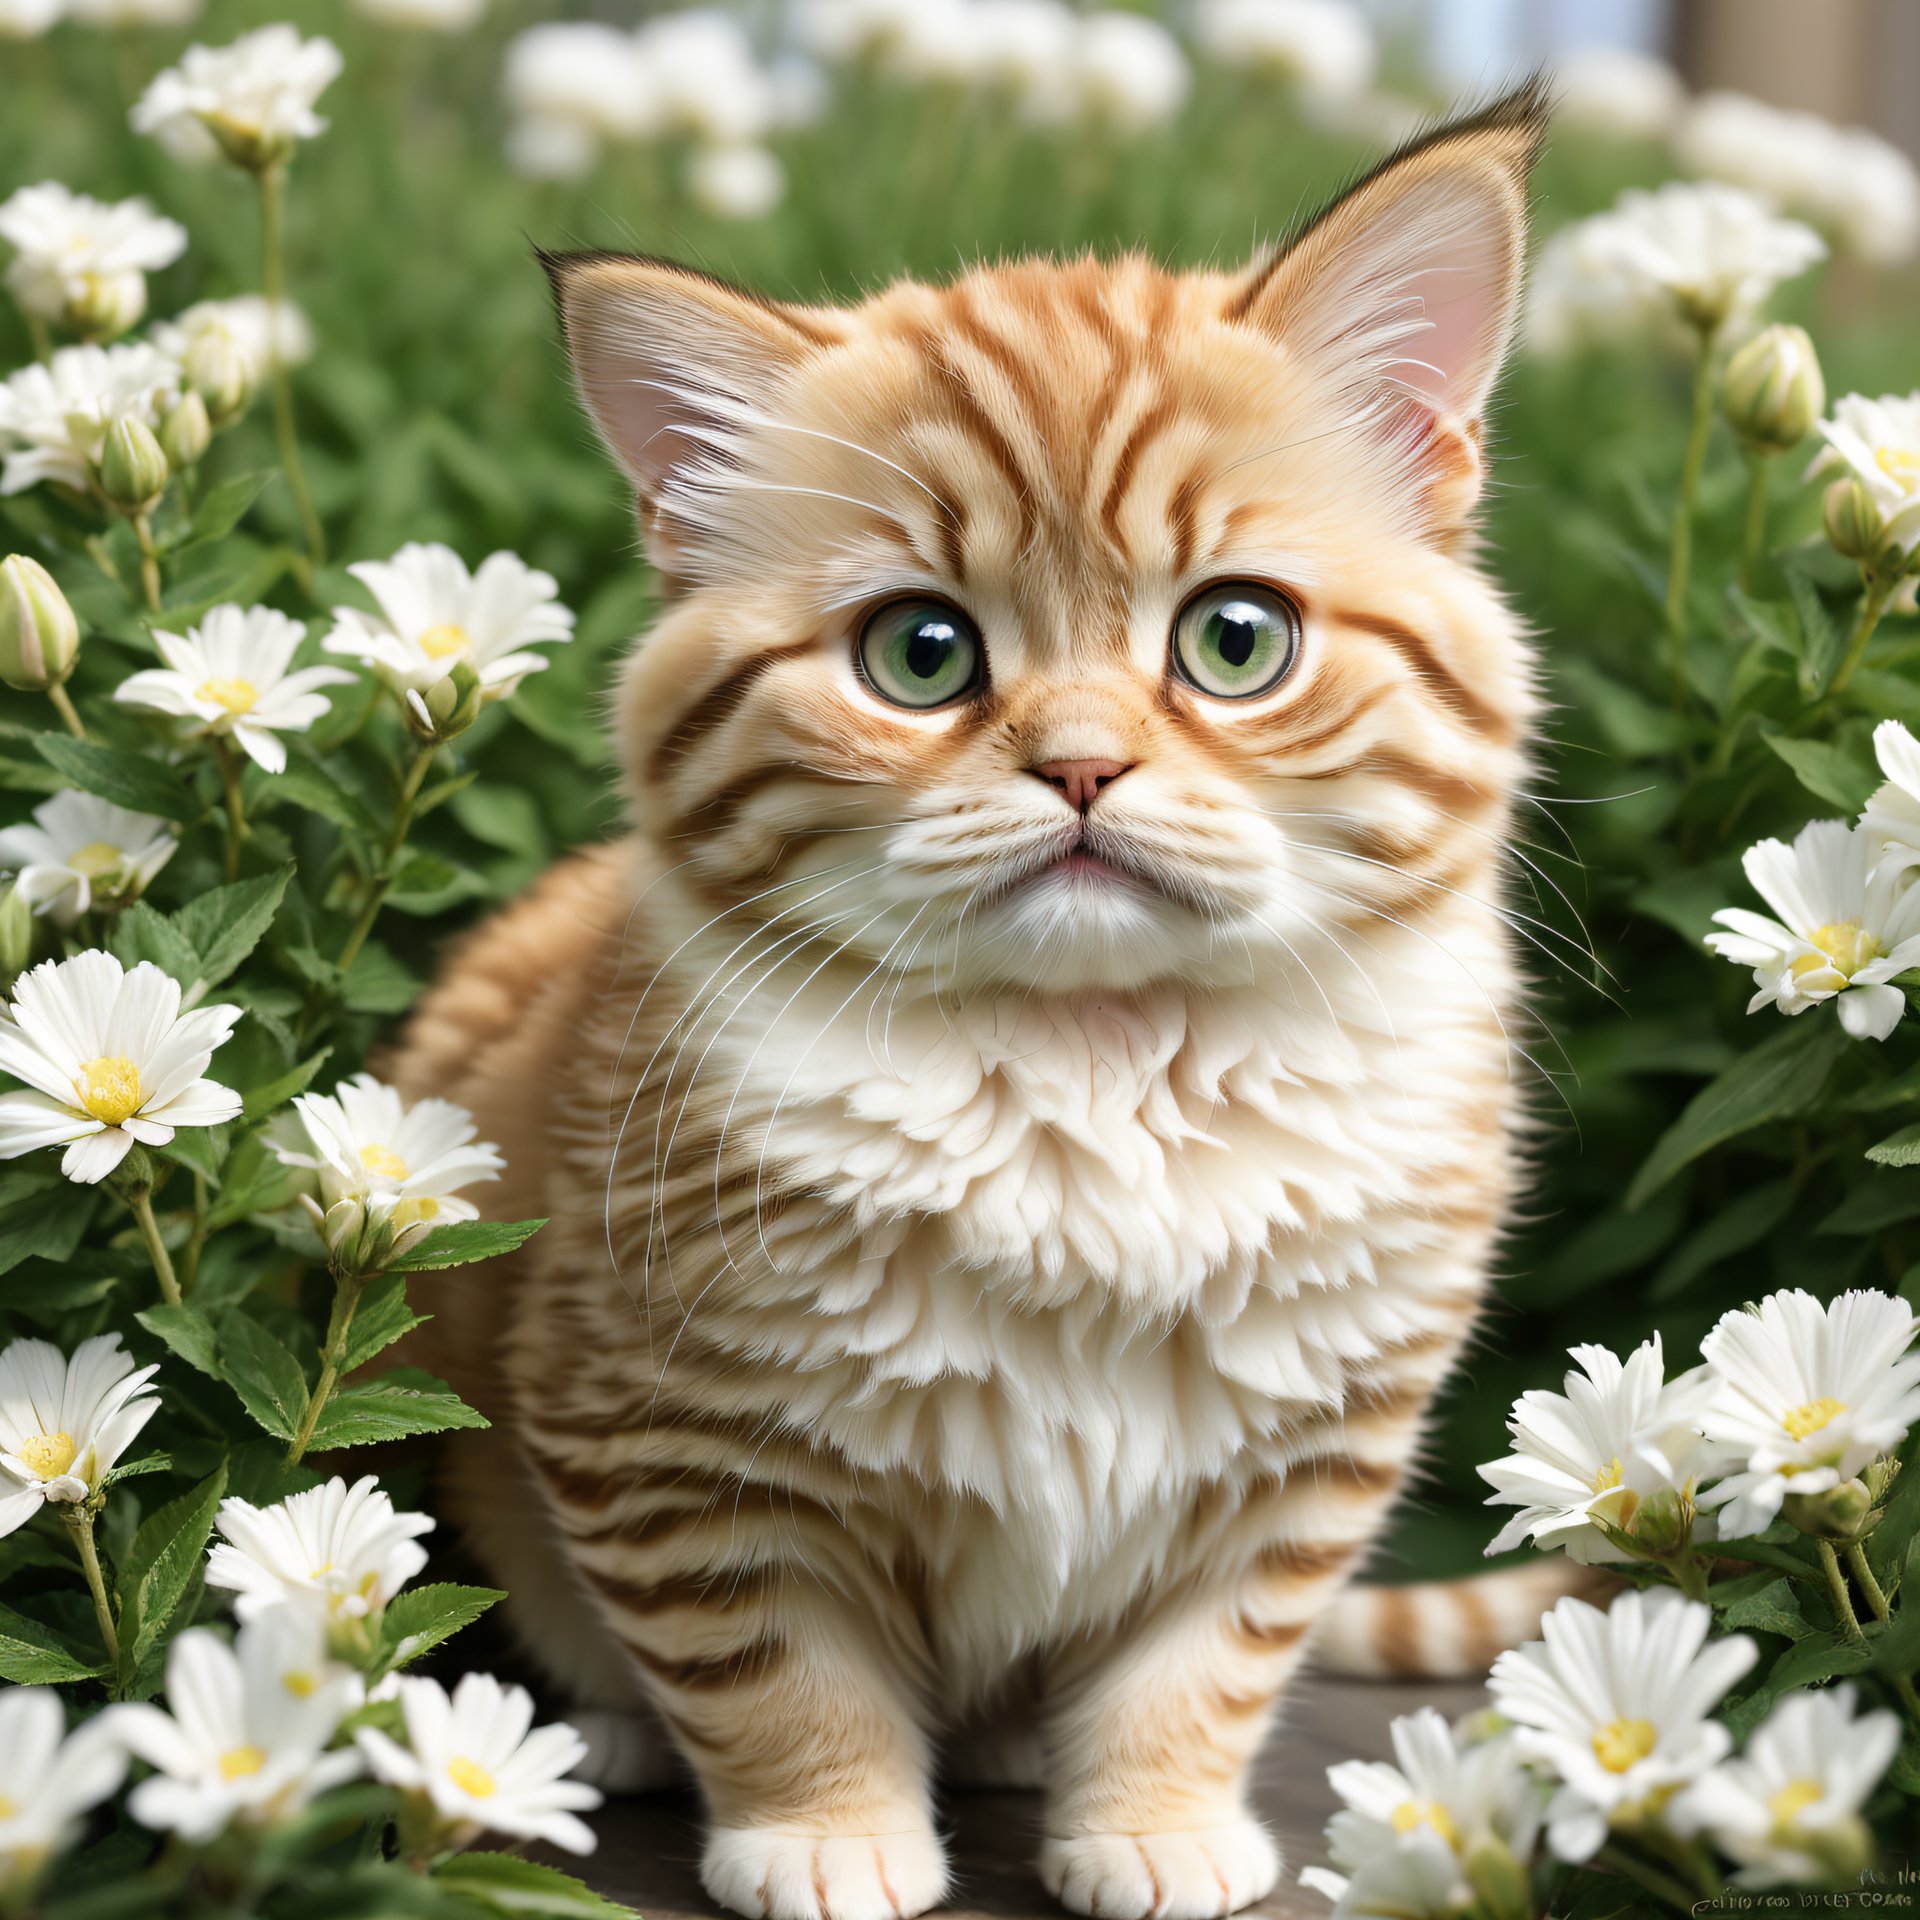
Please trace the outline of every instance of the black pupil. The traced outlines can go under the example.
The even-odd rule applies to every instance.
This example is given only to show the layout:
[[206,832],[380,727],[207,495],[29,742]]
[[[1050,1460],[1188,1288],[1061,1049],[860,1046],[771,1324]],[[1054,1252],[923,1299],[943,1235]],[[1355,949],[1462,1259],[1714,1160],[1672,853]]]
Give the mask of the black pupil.
[[958,636],[952,622],[930,615],[918,624],[907,640],[904,657],[907,669],[916,679],[929,680],[937,678],[946,667],[956,648]]
[[1229,665],[1237,668],[1245,666],[1253,656],[1266,624],[1265,618],[1258,609],[1246,603],[1232,603],[1221,608],[1215,615],[1216,643],[1221,658]]

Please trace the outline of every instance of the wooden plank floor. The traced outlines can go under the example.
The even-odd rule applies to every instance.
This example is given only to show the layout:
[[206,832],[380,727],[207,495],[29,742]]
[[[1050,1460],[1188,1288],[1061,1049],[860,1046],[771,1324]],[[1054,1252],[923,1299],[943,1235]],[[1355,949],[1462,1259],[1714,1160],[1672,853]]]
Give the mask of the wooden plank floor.
[[[1386,1756],[1392,1717],[1429,1702],[1452,1717],[1473,1710],[1484,1698],[1479,1687],[1358,1683],[1308,1678],[1297,1684],[1290,1724],[1269,1743],[1259,1770],[1257,1806],[1282,1843],[1286,1864],[1281,1886],[1252,1912],[1272,1920],[1323,1920],[1330,1910],[1323,1899],[1298,1887],[1295,1878],[1300,1868],[1324,1861],[1319,1836],[1335,1803],[1325,1779],[1327,1765],[1344,1758]],[[613,1801],[595,1818],[602,1845],[583,1873],[597,1888],[655,1920],[708,1920],[719,1914],[697,1883],[698,1805],[690,1795],[658,1795]],[[955,1795],[945,1807],[956,1871],[953,1915],[1011,1920],[1060,1920],[1032,1870],[1037,1809],[1032,1795],[981,1792]]]

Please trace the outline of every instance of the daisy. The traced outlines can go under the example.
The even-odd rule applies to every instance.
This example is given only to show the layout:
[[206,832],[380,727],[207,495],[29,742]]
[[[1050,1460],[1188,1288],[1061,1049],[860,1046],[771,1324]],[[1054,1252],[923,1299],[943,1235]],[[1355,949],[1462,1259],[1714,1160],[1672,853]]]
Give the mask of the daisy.
[[510,158],[516,169],[532,177],[575,177],[591,169],[605,141],[628,142],[651,138],[662,129],[663,118],[652,75],[643,68],[633,35],[599,22],[548,22],[524,30],[508,46],[502,90],[515,122],[508,141]]
[[[58,23],[66,11],[66,0],[0,0],[0,40],[23,40],[36,38]],[[4,1878],[0,1875],[0,1885],[4,1885]]]
[[1604,1347],[1582,1346],[1570,1350],[1577,1368],[1565,1374],[1563,1393],[1530,1390],[1516,1402],[1509,1424],[1516,1452],[1477,1471],[1496,1491],[1486,1504],[1521,1507],[1486,1550],[1500,1554],[1528,1540],[1544,1548],[1560,1547],[1582,1564],[1627,1558],[1601,1526],[1630,1532],[1642,1503],[1651,1495],[1674,1494],[1691,1504],[1705,1446],[1695,1423],[1714,1387],[1703,1366],[1665,1383],[1661,1338],[1657,1333],[1623,1362]]
[[293,26],[281,23],[260,28],[221,48],[191,45],[177,66],[165,69],[152,80],[128,116],[134,131],[165,137],[178,151],[206,153],[210,143],[239,165],[258,172],[281,162],[299,141],[321,134],[328,123],[314,112],[315,101],[343,69],[342,55],[324,36],[305,40]]
[[1706,936],[1708,949],[1752,970],[1756,991],[1747,1005],[1749,1014],[1771,1004],[1789,1016],[1838,997],[1841,1025],[1855,1038],[1885,1040],[1900,1022],[1906,1003],[1902,990],[1886,983],[1920,961],[1920,889],[1902,890],[1900,870],[1878,859],[1879,847],[1868,833],[1838,821],[1815,821],[1804,828],[1790,847],[1773,838],[1751,847],[1742,861],[1748,878],[1779,919],[1734,907],[1712,916],[1726,930]]
[[771,83],[756,61],[751,40],[740,21],[713,9],[691,9],[661,15],[643,25],[635,35],[634,50],[662,117],[663,131],[681,133],[718,146],[748,145],[773,131],[775,102]]
[[351,673],[323,665],[288,671],[305,633],[301,623],[274,609],[227,604],[215,607],[183,636],[155,629],[153,639],[167,666],[133,673],[115,692],[116,701],[199,723],[205,734],[229,738],[270,774],[283,771],[288,757],[279,733],[305,731],[330,709],[316,689],[352,681]]
[[93,795],[69,788],[34,808],[32,823],[0,829],[0,869],[14,873],[17,894],[37,913],[46,914],[64,928],[95,906],[112,909],[138,899],[179,845],[160,818],[130,811]]
[[150,331],[154,345],[190,371],[197,350],[212,338],[237,350],[252,385],[263,382],[276,363],[291,367],[309,361],[314,351],[314,334],[302,309],[290,302],[272,302],[257,294],[195,303],[170,321],[156,322]]
[[704,211],[716,217],[733,220],[758,219],[774,211],[786,194],[786,174],[778,159],[764,148],[752,146],[718,146],[699,149],[687,163],[688,196]]
[[531,1731],[533,1702],[527,1691],[482,1674],[467,1674],[450,1697],[436,1680],[401,1677],[398,1688],[407,1741],[405,1747],[374,1728],[362,1728],[354,1735],[374,1777],[419,1799],[452,1847],[466,1846],[483,1831],[544,1842],[584,1856],[595,1848],[596,1836],[576,1815],[601,1805],[602,1795],[592,1786],[563,1777],[587,1755],[586,1743],[571,1725],[555,1724]]
[[417,720],[431,724],[419,695],[448,675],[456,661],[465,660],[478,676],[484,700],[508,696],[526,676],[547,666],[546,658],[525,648],[570,639],[575,616],[556,599],[556,581],[507,552],[495,552],[472,574],[458,555],[442,544],[407,544],[387,562],[364,562],[349,568],[375,598],[376,613],[339,606],[324,650],[365,661],[407,697]]
[[1876,1291],[1849,1291],[1827,1306],[1800,1289],[1768,1295],[1756,1308],[1727,1312],[1701,1343],[1716,1391],[1701,1420],[1707,1435],[1736,1455],[1742,1467],[1705,1496],[1707,1505],[1726,1505],[1721,1531],[1729,1538],[1759,1533],[1773,1520],[1788,1494],[1819,1494],[1843,1484],[1877,1458],[1896,1449],[1920,1413],[1920,1353],[1909,1350],[1920,1323],[1904,1302]]
[[408,1103],[394,1090],[364,1072],[338,1085],[332,1095],[304,1094],[294,1100],[298,1129],[268,1143],[282,1164],[316,1173],[320,1198],[314,1207],[329,1245],[338,1247],[372,1221],[388,1257],[405,1249],[439,1225],[479,1218],[477,1206],[457,1196],[459,1188],[497,1178],[505,1163],[493,1144],[479,1141],[469,1111],[437,1097]]
[[1082,15],[1073,58],[1072,84],[1073,106],[1080,118],[1104,124],[1126,133],[1138,133],[1176,118],[1187,99],[1191,78],[1187,59],[1174,35],[1160,22],[1140,14],[1111,9]]
[[58,349],[47,363],[23,367],[0,386],[0,451],[6,458],[0,473],[0,495],[9,495],[48,480],[85,493],[91,483],[91,468],[114,420],[132,417],[156,433],[180,392],[180,370],[173,361],[145,343],[110,346],[80,345]]
[[115,1792],[126,1770],[125,1755],[95,1720],[68,1737],[65,1711],[59,1695],[49,1686],[0,1688],[0,1903],[25,1893],[49,1858],[65,1849],[77,1835],[82,1815]]
[[381,1613],[397,1591],[424,1567],[428,1556],[417,1540],[435,1526],[429,1515],[398,1512],[370,1474],[350,1486],[340,1476],[263,1509],[235,1496],[222,1502],[215,1525],[224,1539],[213,1547],[206,1566],[207,1584],[235,1592],[235,1613],[246,1623],[274,1608],[292,1602],[317,1615],[337,1637]]
[[1828,444],[1808,469],[1808,477],[1830,471],[1843,473],[1860,487],[1878,515],[1886,548],[1906,556],[1920,546],[1920,389],[1903,396],[1891,394],[1873,398],[1850,392],[1835,403],[1832,418],[1819,421],[1818,430]]
[[1606,1613],[1572,1597],[1559,1602],[1542,1621],[1543,1639],[1505,1653],[1495,1662],[1490,1683],[1494,1708],[1517,1725],[1518,1754],[1548,1770],[1560,1783],[1547,1809],[1548,1837],[1555,1854],[1573,1863],[1589,1859],[1605,1842],[1610,1826],[1634,1826],[1659,1813],[1673,1792],[1726,1755],[1731,1736],[1707,1716],[1758,1656],[1752,1640],[1732,1634],[1706,1644],[1713,1619],[1709,1607],[1667,1592],[1623,1593]]
[[12,1533],[48,1504],[74,1506],[88,1501],[161,1404],[147,1388],[158,1366],[136,1368],[114,1332],[83,1341],[69,1359],[52,1343],[36,1339],[17,1339],[0,1352],[0,1535]]
[[1300,1884],[1332,1901],[1334,1920],[1446,1920],[1471,1910],[1470,1890],[1465,1890],[1459,1864],[1451,1849],[1429,1832],[1420,1832],[1398,1845],[1346,1863],[1346,1872],[1312,1866],[1300,1872]]
[[1740,1865],[1736,1883],[1747,1886],[1844,1884],[1871,1853],[1871,1840],[1860,1815],[1862,1807],[1891,1762],[1901,1740],[1900,1721],[1889,1711],[1856,1712],[1856,1692],[1850,1684],[1828,1690],[1791,1692],[1782,1699],[1751,1737],[1743,1753],[1710,1770],[1672,1806],[1672,1822],[1680,1832],[1705,1831],[1717,1847]]
[[1920,863],[1920,743],[1900,721],[1888,720],[1877,725],[1873,738],[1878,763],[1884,776],[1883,783],[1868,800],[1860,821],[1861,832],[1867,837],[1876,868],[1886,865],[1902,871]]
[[487,0],[355,0],[356,9],[365,16],[386,25],[400,28],[444,32],[463,32],[475,26],[485,12]]
[[1554,72],[1556,122],[1587,134],[1620,139],[1651,139],[1666,136],[1686,104],[1686,88],[1678,73],[1664,59],[1626,47],[1593,45],[1569,53]]
[[1346,0],[1204,0],[1195,22],[1196,40],[1202,51],[1217,62],[1286,80],[1309,98],[1348,102],[1364,94],[1372,84],[1378,59],[1374,36],[1364,15]]
[[0,1013],[0,1068],[27,1083],[28,1091],[0,1093],[0,1160],[52,1146],[66,1145],[60,1171],[74,1181],[94,1185],[115,1171],[135,1143],[165,1147],[179,1127],[219,1125],[239,1114],[240,1096],[203,1076],[212,1054],[229,1037],[242,1009],[224,1004],[181,1012],[181,986],[149,961],[124,970],[119,960],[104,951],[86,951],[63,961],[44,961],[16,980],[11,1006]]
[[128,1808],[143,1825],[204,1844],[234,1824],[259,1827],[290,1819],[320,1795],[364,1770],[355,1749],[328,1750],[344,1716],[360,1702],[355,1676],[328,1670],[315,1621],[284,1607],[266,1618],[243,1625],[232,1647],[209,1629],[189,1629],[172,1641],[165,1665],[165,1697],[172,1712],[146,1704],[111,1707],[103,1717],[109,1730],[131,1753],[157,1770],[129,1796]]
[[147,308],[146,273],[167,267],[184,252],[188,236],[181,224],[161,216],[141,197],[110,204],[73,192],[58,182],[20,188],[0,206],[0,236],[16,250],[7,272],[7,286],[24,310],[86,336],[110,337],[135,324]]

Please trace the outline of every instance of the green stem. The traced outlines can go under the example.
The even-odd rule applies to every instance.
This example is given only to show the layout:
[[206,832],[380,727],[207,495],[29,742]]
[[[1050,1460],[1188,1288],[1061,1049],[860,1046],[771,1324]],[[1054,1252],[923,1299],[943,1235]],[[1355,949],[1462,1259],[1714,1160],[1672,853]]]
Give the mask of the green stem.
[[350,967],[370,933],[397,873],[398,862],[412,819],[419,792],[436,749],[431,745],[420,747],[406,773],[396,805],[393,827],[386,844],[379,872],[336,962],[342,973]]
[[1819,1539],[1816,1543],[1817,1553],[1837,1620],[1847,1639],[1857,1642],[1864,1638],[1861,1626],[1854,1608],[1851,1595],[1833,1543]]
[[311,566],[317,568],[325,564],[325,535],[308,487],[298,443],[290,378],[280,347],[280,311],[285,302],[284,213],[284,167],[272,165],[256,174],[261,198],[262,282],[269,313],[270,332],[268,357],[275,431],[282,465],[294,497]]
[[86,551],[103,573],[118,584],[121,580],[121,574],[102,536],[97,533],[86,536],[84,543]]
[[1710,1578],[1708,1564],[1697,1554],[1687,1551],[1666,1562],[1681,1592],[1689,1599],[1704,1602],[1707,1598]]
[[1766,455],[1748,453],[1749,480],[1744,526],[1740,583],[1743,590],[1751,591],[1765,548],[1768,517],[1770,466]]
[[165,1302],[172,1305],[180,1305],[182,1301],[181,1289],[170,1257],[162,1239],[152,1208],[150,1190],[140,1190],[126,1197],[148,1252]]
[[56,683],[46,687],[47,696],[70,733],[77,739],[86,740],[86,732],[79,715],[63,685]]
[[322,1412],[338,1382],[352,1320],[364,1290],[374,1276],[345,1275],[338,1278],[320,1372],[311,1391],[298,1428],[284,1459],[289,1467],[299,1463],[310,1443]]
[[117,1668],[120,1660],[120,1649],[113,1611],[108,1595],[94,1537],[94,1515],[90,1508],[83,1506],[72,1511],[66,1519],[92,1599],[103,1644],[112,1664]]
[[1860,1543],[1856,1541],[1848,1544],[1846,1551],[1847,1565],[1876,1619],[1884,1622],[1890,1618],[1890,1603],[1871,1567]]
[[1854,631],[1849,640],[1846,652],[1827,690],[1829,696],[1836,695],[1845,689],[1861,659],[1898,582],[1894,580],[1881,581],[1876,579],[1869,584]]
[[148,516],[143,513],[132,516],[131,523],[139,550],[142,598],[148,613],[157,614],[161,611],[161,579],[159,565]]
[[1597,1863],[1635,1881],[1680,1913],[1691,1913],[1696,1905],[1696,1896],[1682,1882],[1658,1868],[1638,1859],[1616,1843],[1609,1843],[1596,1857]]
[[209,1196],[205,1177],[197,1171],[193,1174],[193,1206],[190,1233],[179,1264],[183,1291],[193,1286],[209,1225]]
[[46,320],[37,314],[22,307],[22,315],[25,322],[35,359],[43,363],[51,359],[53,349],[52,336]]
[[1690,429],[1683,460],[1679,500],[1673,527],[1665,610],[1669,639],[1673,710],[1684,712],[1686,697],[1684,654],[1686,601],[1691,561],[1694,510],[1712,423],[1713,373],[1716,328],[1702,327],[1697,330],[1698,343]]
[[222,782],[226,817],[226,834],[224,856],[225,879],[230,883],[238,878],[242,847],[248,831],[241,793],[242,768],[237,754],[227,739],[217,734],[212,737]]

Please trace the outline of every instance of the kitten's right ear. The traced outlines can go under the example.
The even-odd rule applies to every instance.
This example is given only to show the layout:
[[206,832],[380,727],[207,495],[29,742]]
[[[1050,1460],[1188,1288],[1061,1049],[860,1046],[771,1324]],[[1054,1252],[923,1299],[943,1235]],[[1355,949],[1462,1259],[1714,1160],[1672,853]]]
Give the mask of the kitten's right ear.
[[836,340],[831,313],[769,302],[693,270],[652,258],[593,251],[538,255],[551,281],[581,395],[605,443],[634,483],[652,540],[671,544],[661,509],[671,507],[674,486],[725,460],[726,439],[747,413],[764,412],[791,370],[815,350]]

